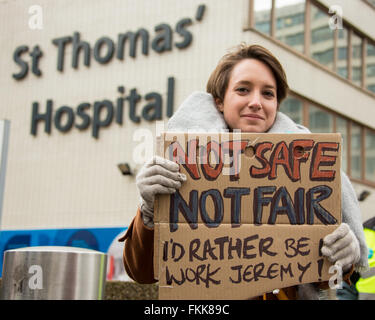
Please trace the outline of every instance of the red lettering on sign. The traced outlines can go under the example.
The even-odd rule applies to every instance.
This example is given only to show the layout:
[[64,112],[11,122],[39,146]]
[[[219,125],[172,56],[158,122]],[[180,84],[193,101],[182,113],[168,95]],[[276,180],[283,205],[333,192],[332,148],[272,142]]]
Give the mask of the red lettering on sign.
[[292,176],[292,171],[290,167],[289,160],[289,151],[287,146],[285,142],[281,141],[276,145],[275,149],[272,154],[270,159],[271,165],[271,171],[269,177],[269,179],[276,179],[277,175],[277,166],[281,164],[284,168],[287,175],[291,178]]
[[189,141],[188,142],[187,147],[188,151],[186,154],[184,150],[181,146],[178,141],[174,141],[169,147],[170,156],[172,154],[169,158],[173,161],[177,163],[182,164],[190,176],[195,180],[200,179],[200,175],[197,164],[197,153],[198,139],[194,139]]
[[[223,160],[221,154],[221,148],[220,144],[214,141],[211,141],[207,143],[207,147],[206,148],[202,148],[203,152],[201,162],[203,163],[202,166],[201,164],[203,173],[206,179],[211,181],[216,179],[220,174],[222,170],[223,166]],[[211,159],[210,155],[212,152],[215,156],[216,161],[215,162],[215,167],[213,167],[212,168],[210,159]]]
[[269,142],[264,142],[262,143],[258,143],[255,147],[255,156],[258,161],[262,164],[262,168],[258,168],[254,166],[251,166],[250,171],[250,175],[253,177],[257,178],[261,178],[266,177],[269,173],[271,169],[271,167],[268,161],[264,156],[265,152],[272,150],[273,146],[273,143]]
[[314,143],[314,141],[309,139],[306,140],[304,139],[300,140],[295,140],[291,143],[290,148],[291,163],[292,169],[292,173],[293,181],[297,181],[301,179],[300,172],[300,166],[301,162],[305,162],[307,161],[310,154],[310,153],[306,152],[308,151],[313,147]]
[[312,163],[310,167],[310,179],[314,181],[330,181],[334,180],[336,171],[334,170],[320,170],[320,166],[333,166],[336,162],[337,156],[329,156],[324,154],[325,151],[332,151],[337,152],[340,144],[333,142],[318,142],[314,147],[312,158]]

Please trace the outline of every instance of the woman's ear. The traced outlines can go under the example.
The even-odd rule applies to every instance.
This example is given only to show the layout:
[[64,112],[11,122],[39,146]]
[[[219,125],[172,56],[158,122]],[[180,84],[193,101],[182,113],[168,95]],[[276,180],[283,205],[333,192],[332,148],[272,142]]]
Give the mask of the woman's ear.
[[215,98],[215,102],[217,107],[220,112],[223,112],[224,110],[224,106],[222,102],[218,97],[216,100]]

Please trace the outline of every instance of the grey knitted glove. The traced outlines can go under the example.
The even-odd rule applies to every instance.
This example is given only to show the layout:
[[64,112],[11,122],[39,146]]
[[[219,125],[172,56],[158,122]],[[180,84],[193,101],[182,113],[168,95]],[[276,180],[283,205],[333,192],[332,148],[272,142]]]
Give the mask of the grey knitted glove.
[[353,232],[350,228],[348,224],[342,223],[335,231],[328,235],[323,239],[323,246],[321,250],[322,254],[328,258],[328,260],[336,265],[340,265],[344,272],[349,270],[353,264],[355,264],[359,261],[360,255],[360,251],[359,242]]
[[179,165],[176,163],[158,156],[154,156],[143,166],[136,178],[136,184],[141,197],[141,202],[140,207],[144,224],[150,228],[154,228],[154,202],[156,194],[171,194],[181,187],[182,182],[186,181],[186,176],[179,172]]

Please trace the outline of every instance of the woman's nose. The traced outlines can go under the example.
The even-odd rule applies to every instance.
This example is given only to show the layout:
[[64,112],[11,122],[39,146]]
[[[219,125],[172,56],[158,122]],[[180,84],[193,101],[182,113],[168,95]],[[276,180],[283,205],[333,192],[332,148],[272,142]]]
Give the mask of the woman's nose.
[[248,104],[248,107],[255,110],[258,110],[262,108],[261,101],[261,97],[260,93],[254,92],[253,93],[250,97]]

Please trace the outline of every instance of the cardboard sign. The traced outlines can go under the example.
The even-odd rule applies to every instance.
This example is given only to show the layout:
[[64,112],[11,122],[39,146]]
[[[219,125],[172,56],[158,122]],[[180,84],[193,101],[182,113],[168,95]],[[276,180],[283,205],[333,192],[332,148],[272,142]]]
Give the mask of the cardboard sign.
[[181,134],[163,133],[158,140],[158,155],[180,164],[180,171],[189,178],[175,194],[157,196],[155,208],[154,275],[159,279],[159,299],[248,299],[273,290],[305,283],[325,281],[333,276],[329,272],[330,262],[321,256],[320,250],[324,236],[334,231],[341,222],[341,177],[340,173],[341,151],[341,134],[277,134],[231,133]]

